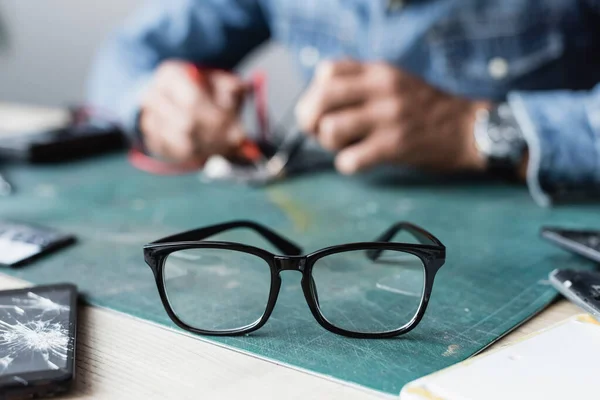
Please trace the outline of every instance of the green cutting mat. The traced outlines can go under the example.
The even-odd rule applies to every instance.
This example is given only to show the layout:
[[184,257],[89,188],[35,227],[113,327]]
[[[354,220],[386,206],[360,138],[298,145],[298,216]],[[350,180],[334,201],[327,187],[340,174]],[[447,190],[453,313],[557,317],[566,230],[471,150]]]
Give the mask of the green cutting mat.
[[302,244],[306,252],[337,243],[371,240],[395,221],[406,220],[422,225],[438,236],[448,247],[448,260],[437,276],[430,305],[421,324],[407,336],[385,340],[361,340],[344,338],[327,332],[314,321],[302,296],[297,272],[282,273],[284,282],[276,309],[266,326],[250,336],[208,339],[261,357],[396,395],[407,382],[460,361],[477,352],[534,314],[553,300],[555,293],[546,280],[548,272],[557,267],[589,268],[591,264],[551,247],[537,238],[541,224],[560,224],[572,226],[600,226],[600,207],[591,204],[548,209],[536,207],[524,188],[464,181],[447,182],[381,174],[358,178],[346,178],[330,173],[302,177],[261,189],[219,184],[202,184],[195,175],[180,177],[156,177],[131,169],[120,155],[70,165],[41,168],[15,167],[6,171],[19,190],[15,196],[0,200],[0,218],[12,218],[49,225],[78,235],[78,244],[23,268],[4,272],[37,283],[71,281],[78,285],[89,303],[110,308],[174,328],[161,305],[150,269],[144,264],[141,247],[147,242],[182,230],[235,219],[252,219],[268,225]]

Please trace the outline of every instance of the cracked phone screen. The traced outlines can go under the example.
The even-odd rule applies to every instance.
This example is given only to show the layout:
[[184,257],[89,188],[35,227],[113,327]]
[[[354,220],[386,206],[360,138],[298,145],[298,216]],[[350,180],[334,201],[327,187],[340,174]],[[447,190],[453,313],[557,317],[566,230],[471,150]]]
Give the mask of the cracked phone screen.
[[38,290],[32,288],[18,293],[4,294],[0,293],[0,376],[7,375],[67,368],[68,349],[72,342],[69,331],[70,307],[69,303],[70,295],[68,290],[58,289]]

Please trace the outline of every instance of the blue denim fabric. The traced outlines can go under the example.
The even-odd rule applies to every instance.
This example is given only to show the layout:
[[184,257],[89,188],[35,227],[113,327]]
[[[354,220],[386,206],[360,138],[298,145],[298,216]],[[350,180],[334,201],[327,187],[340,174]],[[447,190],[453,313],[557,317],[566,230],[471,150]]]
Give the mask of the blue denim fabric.
[[128,128],[132,128],[139,108],[139,95],[157,64],[168,58],[186,59],[200,64],[231,68],[253,49],[270,38],[286,44],[308,81],[318,61],[343,57],[385,61],[416,74],[437,87],[458,95],[497,101],[508,100],[525,132],[531,155],[528,184],[535,199],[542,205],[563,194],[600,188],[600,89],[593,89],[600,79],[600,8],[594,0],[407,0],[398,8],[387,0],[157,0],[149,3],[109,40],[98,56],[90,84],[90,99],[92,103],[116,113]]

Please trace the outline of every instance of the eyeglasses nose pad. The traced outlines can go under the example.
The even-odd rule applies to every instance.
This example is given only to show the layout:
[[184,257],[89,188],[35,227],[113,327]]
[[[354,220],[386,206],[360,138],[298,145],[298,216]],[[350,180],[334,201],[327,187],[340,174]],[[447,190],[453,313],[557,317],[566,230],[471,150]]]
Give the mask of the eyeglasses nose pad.
[[316,285],[312,276],[311,276],[310,280],[310,284],[311,290],[314,295],[316,302],[317,306],[319,306],[319,301]]

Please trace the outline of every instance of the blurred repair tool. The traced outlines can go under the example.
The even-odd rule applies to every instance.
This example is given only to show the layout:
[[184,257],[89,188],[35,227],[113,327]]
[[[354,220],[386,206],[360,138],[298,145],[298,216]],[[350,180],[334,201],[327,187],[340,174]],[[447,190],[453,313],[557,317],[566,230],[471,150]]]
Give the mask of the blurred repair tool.
[[12,186],[0,172],[0,196],[8,196],[12,194],[13,190]]
[[301,132],[285,140],[272,157],[263,162],[259,162],[251,164],[246,163],[242,164],[233,162],[221,156],[213,156],[207,161],[201,174],[200,179],[205,182],[220,181],[228,181],[261,186],[283,178],[287,176],[290,162],[295,156],[301,148],[306,138]]
[[[265,74],[261,71],[257,71],[252,74],[248,83],[249,89],[249,100],[253,102],[254,113],[256,118],[258,131],[256,135],[260,144],[250,138],[246,138],[242,141],[238,150],[238,155],[240,159],[249,165],[260,164],[266,163],[266,158],[265,149],[273,147],[268,144],[269,132],[268,116],[266,100],[266,79]],[[193,172],[202,169],[205,165],[199,162],[175,163],[158,159],[147,154],[143,150],[134,147],[130,150],[128,158],[131,164],[137,168],[153,174],[169,175]],[[203,71],[209,70],[192,64],[188,64],[187,71],[189,77],[200,85],[206,84],[205,77]]]
[[306,137],[297,125],[294,114],[294,107],[289,108],[276,131],[271,136],[283,138],[281,143],[272,150],[268,159],[263,159],[250,164],[243,164],[237,163],[220,156],[212,156],[205,165],[200,177],[202,181],[230,181],[252,185],[264,185],[283,178],[288,174],[290,165],[303,146],[306,141]]

